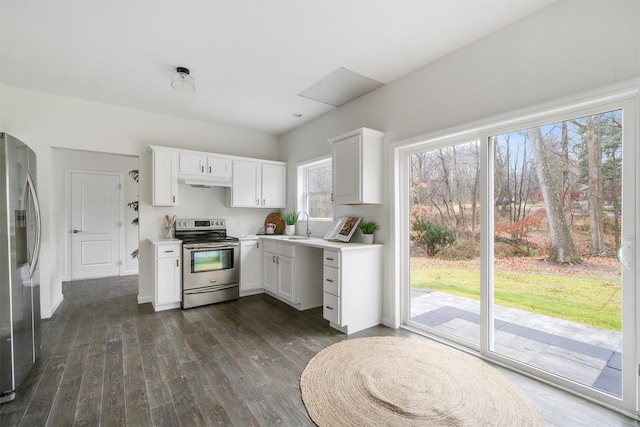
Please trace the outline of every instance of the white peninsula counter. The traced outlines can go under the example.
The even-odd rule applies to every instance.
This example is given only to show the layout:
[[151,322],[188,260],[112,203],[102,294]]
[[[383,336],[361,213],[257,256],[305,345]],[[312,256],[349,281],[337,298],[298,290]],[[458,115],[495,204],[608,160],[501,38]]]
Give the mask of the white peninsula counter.
[[[323,306],[323,318],[329,321],[331,326],[348,335],[381,323],[381,269],[383,244],[342,243],[329,241],[319,238],[297,236],[261,235],[259,236],[241,236],[241,242],[256,242],[261,248],[262,254],[263,288],[264,292],[287,303],[300,310]],[[248,275],[255,275],[256,265],[246,266]],[[243,294],[243,273],[245,266],[241,265],[241,297]],[[251,293],[256,293],[254,286]]]

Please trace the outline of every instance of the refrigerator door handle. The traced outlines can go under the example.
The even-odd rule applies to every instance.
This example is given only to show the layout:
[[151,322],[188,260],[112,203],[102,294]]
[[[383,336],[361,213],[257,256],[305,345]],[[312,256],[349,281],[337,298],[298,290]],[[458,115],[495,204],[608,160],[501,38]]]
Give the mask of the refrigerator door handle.
[[32,277],[36,267],[40,251],[41,229],[41,221],[40,208],[35,186],[30,174],[27,171],[27,177],[23,193],[21,210],[27,210],[26,203],[28,195],[33,200],[35,219],[35,239],[33,253],[31,254],[27,253],[29,276]]

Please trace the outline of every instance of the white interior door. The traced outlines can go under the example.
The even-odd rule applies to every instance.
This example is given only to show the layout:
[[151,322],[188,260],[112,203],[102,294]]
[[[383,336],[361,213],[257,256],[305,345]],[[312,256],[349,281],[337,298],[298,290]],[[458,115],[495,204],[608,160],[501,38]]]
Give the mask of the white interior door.
[[71,172],[71,276],[73,280],[91,278],[115,276],[119,275],[120,263],[120,238],[122,219],[121,182],[122,178],[120,174],[81,172]]

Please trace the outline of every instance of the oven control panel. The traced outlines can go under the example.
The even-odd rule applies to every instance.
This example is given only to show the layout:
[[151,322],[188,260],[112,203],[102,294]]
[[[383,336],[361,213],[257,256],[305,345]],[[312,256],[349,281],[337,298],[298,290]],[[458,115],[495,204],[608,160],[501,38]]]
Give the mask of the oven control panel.
[[196,219],[180,219],[176,220],[175,224],[175,228],[177,231],[182,230],[222,230],[226,229],[226,221],[223,219],[207,219],[200,218]]

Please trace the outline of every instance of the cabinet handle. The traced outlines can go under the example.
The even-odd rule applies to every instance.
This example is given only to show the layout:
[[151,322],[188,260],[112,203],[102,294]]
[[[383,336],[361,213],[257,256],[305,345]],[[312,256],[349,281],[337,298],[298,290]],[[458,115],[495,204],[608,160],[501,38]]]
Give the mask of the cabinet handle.
[[273,256],[272,257],[272,262],[275,263],[276,262],[275,257],[276,259],[275,255]]
[[334,308],[330,306],[326,306],[324,307],[330,310],[333,310]]
[[176,259],[176,266],[179,267],[179,259]]
[[266,199],[262,199],[262,205],[264,206],[266,203]]
[[172,253],[175,251],[173,250],[166,250],[163,252],[168,253]]
[[172,200],[174,204],[175,202],[175,196],[176,195],[172,196]]
[[204,167],[205,166],[201,166],[201,172],[204,173],[205,172]]
[[209,166],[209,171],[210,175],[212,172],[212,168],[213,167]]
[[333,203],[334,199],[334,194],[332,191],[331,196],[331,200]]
[[276,257],[276,264],[279,264],[279,257]]
[[329,261],[333,261],[334,259],[335,258],[331,258],[327,257],[328,258],[324,258]]
[[259,206],[260,204],[260,200],[258,199],[256,199],[256,205]]
[[333,283],[334,281],[331,279],[326,279],[327,282]]
[[256,248],[259,249],[259,242],[260,241],[256,242]]

